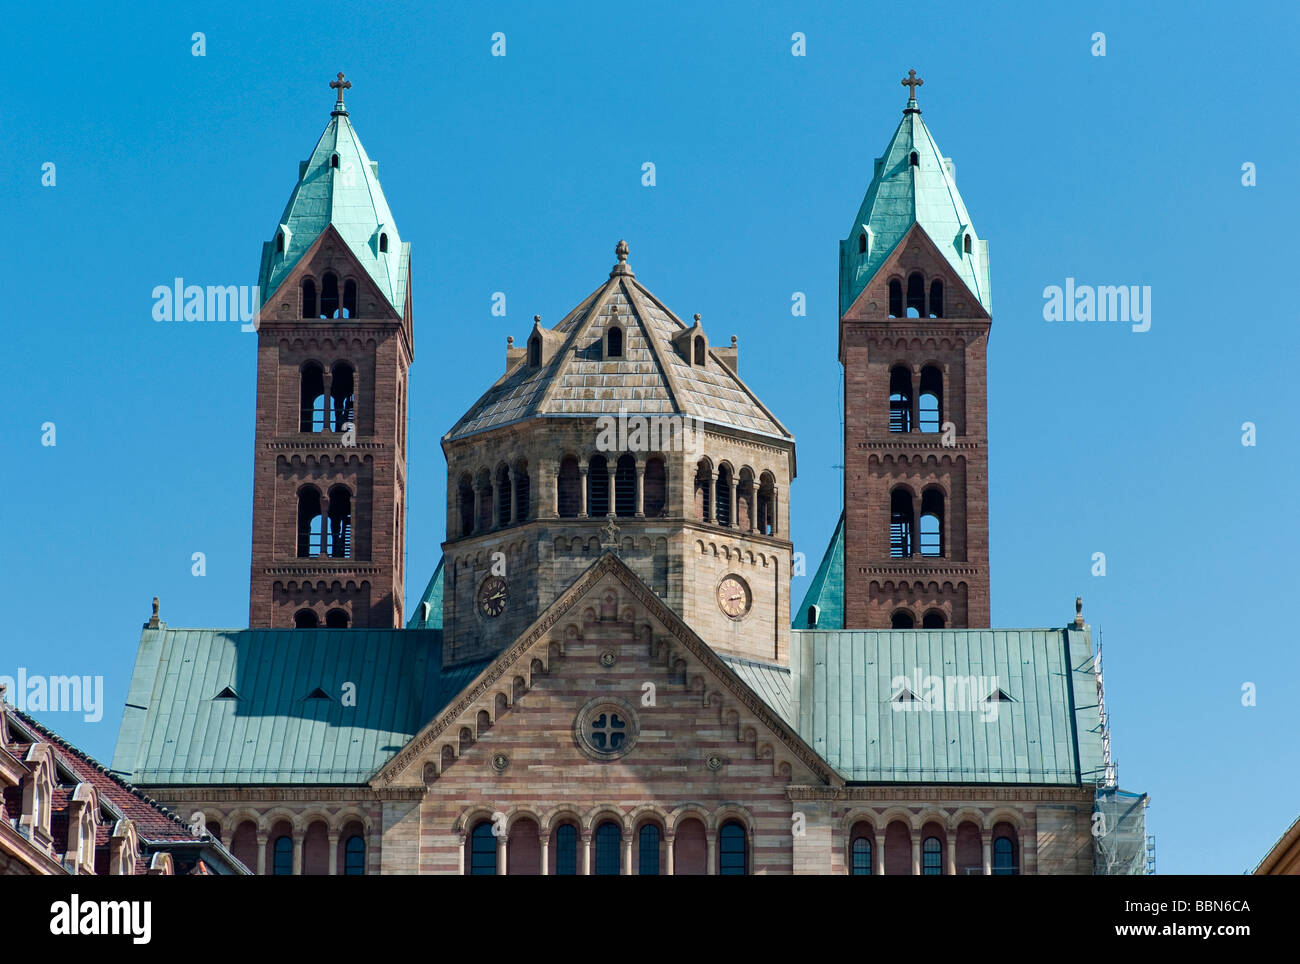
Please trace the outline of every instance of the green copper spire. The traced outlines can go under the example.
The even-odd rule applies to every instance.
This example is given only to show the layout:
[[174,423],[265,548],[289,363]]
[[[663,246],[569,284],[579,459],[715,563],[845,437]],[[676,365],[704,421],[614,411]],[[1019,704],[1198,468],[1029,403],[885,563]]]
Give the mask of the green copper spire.
[[403,243],[377,177],[378,163],[370,160],[350,121],[343,93],[353,85],[340,72],[330,86],[338,95],[329,121],[309,160],[300,163],[299,178],[271,241],[264,243],[259,281],[263,303],[268,303],[276,289],[327,226],[332,224],[398,314],[404,311],[409,269],[409,244]]
[[952,161],[944,157],[923,121],[914,93],[923,82],[911,71],[901,84],[910,88],[902,119],[883,156],[875,160],[873,178],[847,238],[841,242],[840,299],[841,314],[847,310],[914,224],[921,226],[986,311],[991,313],[987,242],[979,239],[956,185]]

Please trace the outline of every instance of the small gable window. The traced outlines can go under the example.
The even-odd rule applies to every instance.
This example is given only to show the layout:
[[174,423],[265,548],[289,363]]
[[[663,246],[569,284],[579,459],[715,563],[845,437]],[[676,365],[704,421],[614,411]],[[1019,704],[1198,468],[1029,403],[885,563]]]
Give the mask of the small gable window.
[[867,253],[867,236],[864,230],[860,235],[858,241],[858,250],[861,255]]
[[965,234],[963,243],[964,251],[967,254],[972,253],[972,242],[970,234]]
[[276,249],[278,253],[284,253],[285,249],[285,240],[282,232],[277,232]]
[[701,367],[705,366],[705,342],[703,336],[696,336],[694,340],[694,364]]
[[355,318],[357,309],[357,286],[355,281],[351,279],[347,279],[344,283],[343,296],[343,304],[342,317],[347,318]]
[[386,233],[381,233],[379,239],[379,251],[382,253],[388,253],[388,238]]
[[894,318],[902,316],[903,312],[903,294],[901,282],[897,277],[889,280],[888,291],[888,305],[889,317]]
[[919,157],[918,152],[912,151],[910,154],[910,158],[909,160],[910,166],[919,167]]
[[611,327],[608,332],[606,338],[606,358],[619,358],[623,357],[623,333],[621,329],[617,327]]
[[331,168],[338,169],[340,165],[339,162],[339,157],[336,153],[331,156]]
[[535,335],[529,340],[528,353],[528,364],[532,367],[539,367],[541,363],[541,338]]

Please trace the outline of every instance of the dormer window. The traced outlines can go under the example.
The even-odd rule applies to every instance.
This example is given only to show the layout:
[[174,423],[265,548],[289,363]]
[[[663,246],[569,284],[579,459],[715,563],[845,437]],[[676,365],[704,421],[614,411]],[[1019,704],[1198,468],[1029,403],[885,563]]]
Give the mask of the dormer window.
[[276,247],[277,253],[283,254],[285,250],[285,240],[283,232],[277,232]]
[[388,238],[386,233],[381,233],[379,237],[379,251],[382,253],[388,253]]
[[606,336],[606,358],[619,358],[623,357],[623,332],[619,327],[615,326],[609,329]]
[[340,165],[339,162],[339,157],[337,153],[331,155],[331,168],[338,169]]
[[703,336],[697,335],[694,339],[694,346],[693,350],[694,358],[694,365],[700,367],[704,367],[706,363],[705,357],[706,355],[705,341]]
[[966,234],[963,241],[964,253],[968,254],[972,254],[972,240],[970,235]]
[[909,160],[910,166],[919,167],[919,153],[913,150],[910,154],[910,158]]
[[866,254],[868,249],[867,240],[867,236],[865,230],[859,235],[858,246],[858,250],[860,254]]
[[528,364],[532,367],[539,367],[541,364],[541,337],[535,334],[529,341],[528,350]]

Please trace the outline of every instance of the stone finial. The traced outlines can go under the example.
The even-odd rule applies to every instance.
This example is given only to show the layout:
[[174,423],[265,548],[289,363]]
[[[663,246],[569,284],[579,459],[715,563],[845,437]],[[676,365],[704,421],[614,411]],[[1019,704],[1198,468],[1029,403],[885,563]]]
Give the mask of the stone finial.
[[620,528],[615,524],[615,516],[612,512],[607,515],[607,525],[600,529],[604,537],[601,543],[602,549],[608,549],[617,553],[621,546],[619,539]]
[[738,344],[738,339],[736,335],[731,335],[731,346],[734,350]]
[[694,322],[698,325],[701,319],[701,314],[696,312],[693,316]]
[[512,348],[514,344],[514,340],[513,336],[509,335],[507,337],[507,344],[508,348]]
[[628,246],[625,240],[620,239],[616,246],[616,252],[617,262],[610,274],[611,278],[617,275],[635,276],[627,262],[629,250]]
[[534,322],[540,326],[542,316],[539,314],[535,314],[533,317]]
[[152,613],[148,624],[148,628],[159,628],[160,624],[160,616],[159,612],[160,608],[159,597],[155,596],[152,600]]
[[337,99],[335,107],[330,116],[342,115],[346,116],[348,113],[344,103],[344,90],[352,88],[352,83],[346,80],[343,72],[337,73],[337,79],[329,83],[329,88],[337,90]]
[[1076,615],[1074,621],[1074,627],[1077,629],[1082,630],[1085,624],[1082,612],[1082,600],[1081,596],[1077,596],[1075,601],[1076,609]]

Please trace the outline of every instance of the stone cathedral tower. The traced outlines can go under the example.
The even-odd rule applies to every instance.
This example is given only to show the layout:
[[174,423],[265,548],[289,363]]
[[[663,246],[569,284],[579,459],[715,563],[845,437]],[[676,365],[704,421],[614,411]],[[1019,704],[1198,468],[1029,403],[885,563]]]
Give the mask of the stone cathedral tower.
[[956,186],[954,169],[922,122],[914,88],[923,82],[909,71],[910,94],[902,120],[883,156],[875,160],[872,181],[847,238],[840,243],[840,356],[845,376],[844,577],[844,628],[978,628],[990,626],[986,400],[986,351],[991,323],[988,244],[979,238]]
[[349,120],[343,92],[352,85],[340,75],[330,86],[338,91],[336,105],[310,159],[301,163],[298,180],[272,239],[264,244],[259,281],[263,306],[259,317],[255,469],[249,627],[400,627],[403,621],[407,374],[413,356],[409,248],[401,239],[379,183],[377,163],[370,160]]

